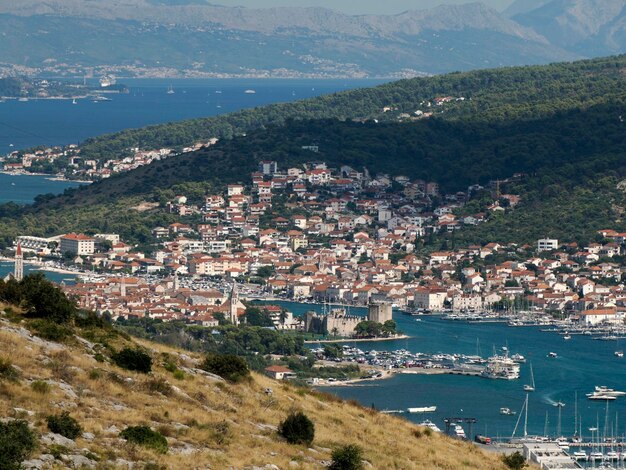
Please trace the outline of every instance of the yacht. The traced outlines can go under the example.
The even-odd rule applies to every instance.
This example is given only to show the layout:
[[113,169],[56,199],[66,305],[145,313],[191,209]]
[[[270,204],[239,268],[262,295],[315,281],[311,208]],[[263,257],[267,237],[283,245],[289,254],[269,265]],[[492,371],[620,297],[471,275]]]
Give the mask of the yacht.
[[520,365],[507,356],[502,356],[496,355],[489,358],[487,365],[481,374],[482,377],[496,379],[514,380],[519,378],[520,374]]
[[461,439],[466,439],[466,435],[464,429],[458,424],[454,424],[454,436]]
[[553,352],[549,352],[547,355],[548,358],[558,358],[557,353]]
[[606,454],[606,458],[609,460],[618,460],[619,458],[619,454],[615,451],[610,451]]
[[408,413],[425,413],[434,412],[437,410],[437,406],[429,406],[425,407],[419,407],[407,408]]
[[515,354],[511,356],[511,358],[514,362],[521,363],[525,363],[526,361],[525,357],[522,355],[518,353]]
[[500,414],[505,415],[515,415],[516,413],[516,412],[507,407],[504,407],[500,408]]
[[583,450],[574,451],[572,455],[575,460],[582,460],[586,461],[588,458],[588,454]]
[[566,340],[570,340],[572,338],[570,334],[567,334],[563,336],[563,339]]
[[606,386],[596,386],[594,390],[594,393],[598,393],[606,395],[613,396],[617,397],[626,395],[626,392],[620,391],[615,390]]
[[428,428],[435,432],[441,432],[441,429],[435,424],[431,421],[429,420],[425,420],[418,424],[421,426],[427,427]]
[[602,400],[613,401],[617,399],[617,397],[612,395],[609,395],[597,392],[593,392],[595,393],[587,394],[588,399],[591,400]]
[[624,357],[624,352],[620,350],[621,351],[615,351],[614,355],[617,357],[622,358]]
[[245,90],[244,93],[247,94],[255,94],[256,92],[255,90],[249,89],[247,90]]
[[593,461],[598,460],[602,460],[604,459],[604,455],[602,452],[596,451],[597,452],[592,452],[589,457],[589,460]]

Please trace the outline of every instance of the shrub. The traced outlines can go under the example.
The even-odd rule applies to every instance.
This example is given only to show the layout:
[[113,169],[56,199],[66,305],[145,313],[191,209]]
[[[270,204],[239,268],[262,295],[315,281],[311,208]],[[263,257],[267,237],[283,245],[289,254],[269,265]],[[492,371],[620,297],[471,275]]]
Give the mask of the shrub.
[[36,392],[36,393],[45,394],[49,393],[50,389],[50,385],[46,382],[41,380],[36,380],[31,383],[31,386],[32,390]]
[[101,353],[97,353],[94,355],[94,359],[98,362],[105,362],[105,358]]
[[299,411],[290,414],[279,426],[279,432],[290,444],[303,444],[308,446],[313,442],[315,431],[313,423],[303,412]]
[[241,382],[250,378],[250,372],[247,364],[243,358],[235,355],[208,354],[201,367],[203,370],[220,376],[231,383],[236,383]]
[[30,430],[27,422],[23,420],[15,420],[17,421],[0,422],[0,457],[0,468],[4,470],[19,470],[21,467],[21,462],[27,459],[31,452],[35,449],[37,440],[33,432]]
[[49,430],[54,433],[59,434],[69,439],[75,439],[80,436],[82,431],[81,427],[77,421],[69,415],[67,411],[57,415],[49,415],[47,418],[47,425]]
[[174,378],[178,380],[184,380],[186,376],[185,377],[185,373],[181,370],[175,370],[173,374]]
[[363,464],[362,460],[363,454],[362,449],[356,445],[347,445],[335,449],[332,453],[332,462],[329,468],[332,470],[359,470],[363,469]]
[[20,375],[18,371],[12,364],[10,360],[0,357],[0,380],[14,381],[18,380]]
[[166,396],[172,395],[172,388],[170,384],[166,380],[162,378],[156,378],[151,380],[146,381],[145,386],[146,390],[152,393],[160,393]]
[[56,322],[46,319],[32,320],[29,325],[35,334],[40,337],[47,340],[57,342],[62,342],[73,335],[73,332],[71,328],[65,325],[56,323]]
[[517,451],[509,455],[503,455],[502,459],[505,465],[511,469],[516,470],[520,470],[526,467],[526,461],[523,455],[518,451]]
[[126,428],[120,433],[120,437],[132,443],[155,450],[159,453],[166,453],[168,449],[167,439],[160,433],[151,429],[147,426],[132,426]]
[[129,370],[144,373],[150,373],[152,366],[152,360],[150,356],[140,349],[125,348],[120,351],[112,355],[112,360],[120,367]]
[[230,426],[227,421],[222,421],[211,425],[212,431],[212,436],[215,442],[219,445],[224,445],[228,443],[232,437],[232,431]]

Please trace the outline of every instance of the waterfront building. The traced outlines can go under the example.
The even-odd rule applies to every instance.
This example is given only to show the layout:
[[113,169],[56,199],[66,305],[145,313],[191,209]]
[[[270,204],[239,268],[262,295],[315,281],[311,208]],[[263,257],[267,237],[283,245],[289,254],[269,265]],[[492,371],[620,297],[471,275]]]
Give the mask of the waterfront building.
[[16,242],[20,245],[22,250],[30,250],[38,252],[50,252],[49,247],[50,243],[56,241],[53,239],[30,236],[18,236]]
[[423,288],[421,287],[414,290],[414,306],[418,309],[432,310],[434,311],[443,309],[445,301],[447,297],[447,292],[445,289],[436,287],[428,288]]
[[384,324],[387,321],[392,320],[392,304],[385,302],[371,302],[368,307],[368,320],[378,323]]
[[83,234],[70,233],[61,237],[60,249],[61,253],[70,253],[73,255],[92,255],[95,251],[95,239],[94,239]]

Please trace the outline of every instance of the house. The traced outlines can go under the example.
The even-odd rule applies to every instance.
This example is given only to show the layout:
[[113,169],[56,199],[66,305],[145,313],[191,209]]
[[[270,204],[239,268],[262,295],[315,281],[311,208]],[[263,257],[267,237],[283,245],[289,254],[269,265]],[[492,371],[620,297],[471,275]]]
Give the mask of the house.
[[295,378],[296,374],[288,368],[278,365],[273,365],[265,368],[265,374],[270,377],[276,380],[287,380]]
[[272,175],[278,172],[278,166],[276,161],[262,161],[259,163],[259,167],[258,171],[263,174],[266,175]]

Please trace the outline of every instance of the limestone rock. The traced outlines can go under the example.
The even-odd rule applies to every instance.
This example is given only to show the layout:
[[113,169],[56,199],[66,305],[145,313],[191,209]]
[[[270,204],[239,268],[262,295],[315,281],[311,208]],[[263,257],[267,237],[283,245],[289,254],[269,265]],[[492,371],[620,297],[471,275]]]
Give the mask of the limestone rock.
[[76,443],[72,440],[65,437],[59,434],[53,433],[48,433],[41,436],[41,442],[46,445],[60,445],[68,448],[72,448],[76,447]]

